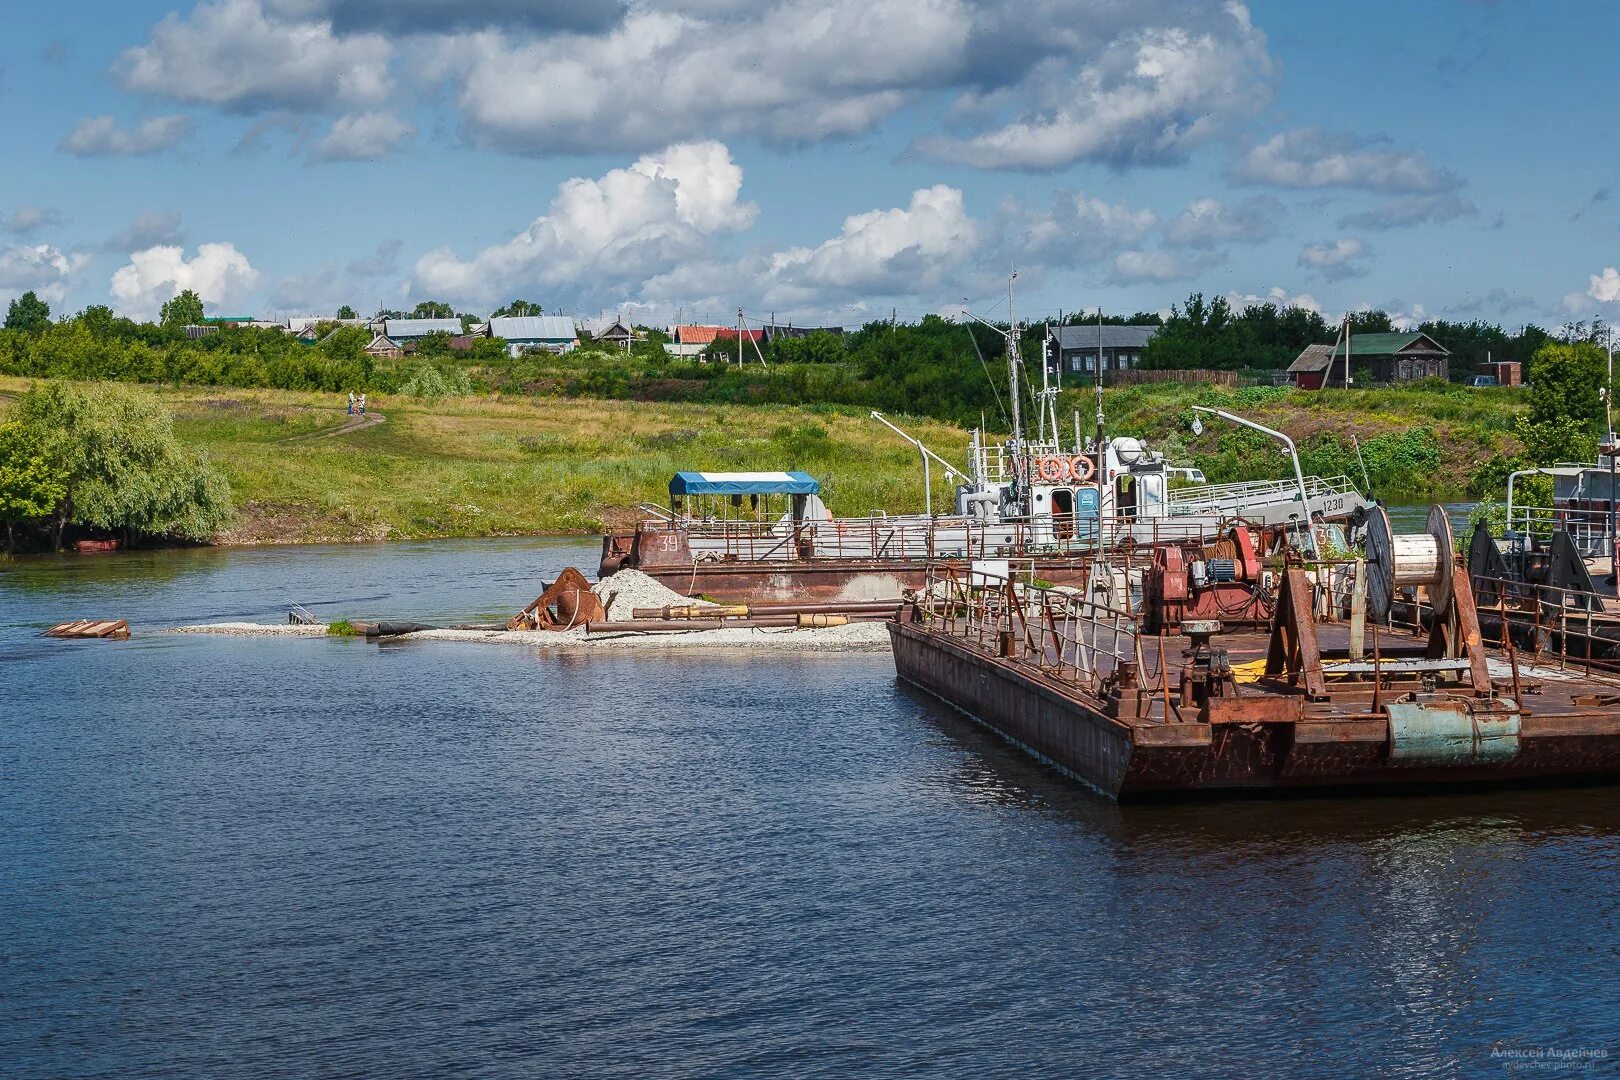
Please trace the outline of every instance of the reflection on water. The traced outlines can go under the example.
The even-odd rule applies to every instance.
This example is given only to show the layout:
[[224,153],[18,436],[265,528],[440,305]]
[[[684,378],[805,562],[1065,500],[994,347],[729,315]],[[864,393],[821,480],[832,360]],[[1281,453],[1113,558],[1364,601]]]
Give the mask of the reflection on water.
[[[0,1023],[6,1075],[547,1074],[1494,1076],[1492,1045],[1613,1046],[1620,796],[1614,789],[1119,807],[1054,773],[932,699],[898,686],[886,655],[547,655],[515,647],[162,636],[141,629],[206,618],[279,617],[284,594],[346,613],[466,621],[515,611],[563,564],[591,565],[594,543],[507,542],[158,554],[125,561],[28,560],[0,572]],[[81,612],[131,616],[138,634],[127,643],[42,642],[36,628]]]

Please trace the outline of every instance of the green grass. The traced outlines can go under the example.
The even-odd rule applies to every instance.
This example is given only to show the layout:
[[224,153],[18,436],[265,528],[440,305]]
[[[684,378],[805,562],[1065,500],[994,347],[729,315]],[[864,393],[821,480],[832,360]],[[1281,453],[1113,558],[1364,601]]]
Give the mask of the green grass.
[[[370,409],[387,417],[385,423],[339,438],[285,441],[344,423],[344,400],[336,395],[280,391],[181,387],[152,389],[174,412],[179,436],[206,449],[231,482],[238,518],[220,539],[224,543],[308,542],[596,532],[631,518],[639,502],[667,503],[667,481],[679,469],[738,470],[803,469],[822,481],[825,499],[837,514],[921,510],[924,502],[917,452],[859,410],[820,407],[720,406],[557,399],[478,397],[429,401],[373,396]],[[962,459],[969,435],[961,430],[930,421],[902,420],[902,424],[947,458]],[[951,487],[935,467],[935,505],[949,504]],[[25,380],[0,378],[0,394],[26,389]]]
[[[1501,462],[1523,450],[1514,434],[1516,418],[1528,408],[1523,388],[1472,389],[1455,384],[1422,383],[1409,388],[1302,391],[1286,387],[1227,388],[1162,384],[1123,388],[1106,392],[1109,420],[1118,430],[1144,436],[1175,461],[1198,465],[1215,482],[1271,478],[1284,475],[1290,467],[1278,443],[1206,415],[1203,435],[1191,435],[1192,404],[1221,408],[1288,434],[1297,443],[1306,472],[1347,475],[1363,488],[1362,463],[1371,476],[1373,493],[1391,502],[1451,501],[1476,496],[1500,470]],[[1065,406],[1088,414],[1090,399],[1086,394],[1064,392]],[[1351,440],[1352,434],[1362,443],[1360,461]]]
[[[226,543],[312,542],[595,532],[626,523],[640,502],[665,503],[670,474],[678,470],[804,469],[822,481],[826,501],[838,514],[921,511],[924,500],[916,452],[857,408],[840,406],[708,405],[515,396],[452,398],[434,402],[374,396],[370,404],[387,422],[350,435],[327,439],[297,438],[340,426],[347,418],[341,396],[283,391],[181,387],[152,389],[174,411],[179,435],[205,448],[231,481],[238,518],[219,539]],[[1106,392],[1110,432],[1139,435],[1178,464],[1198,464],[1214,482],[1284,476],[1290,467],[1272,441],[1208,417],[1201,437],[1190,433],[1191,404],[1219,406],[1289,433],[1299,443],[1307,472],[1348,474],[1362,487],[1350,433],[1359,435],[1375,494],[1396,503],[1460,499],[1518,449],[1513,420],[1525,407],[1521,389],[1475,390],[1460,387],[1310,392],[1262,387],[1231,389],[1160,384]],[[968,432],[940,422],[895,418],[948,460],[963,461]],[[1064,392],[1059,415],[1080,409],[1084,431],[1094,411],[1089,392]],[[950,505],[951,486],[935,467],[934,506]],[[0,377],[0,394],[18,394],[28,382]]]

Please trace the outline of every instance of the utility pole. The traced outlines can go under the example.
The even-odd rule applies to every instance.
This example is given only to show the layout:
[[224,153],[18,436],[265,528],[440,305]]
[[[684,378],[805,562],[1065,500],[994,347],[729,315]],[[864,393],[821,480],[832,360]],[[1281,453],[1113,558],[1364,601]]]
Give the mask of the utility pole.
[[1351,385],[1351,375],[1350,371],[1351,357],[1351,336],[1350,315],[1347,311],[1344,316],[1345,367],[1344,378],[1344,388],[1348,390]]
[[743,367],[743,310],[740,306],[737,313],[738,321],[738,349],[737,353],[739,370]]

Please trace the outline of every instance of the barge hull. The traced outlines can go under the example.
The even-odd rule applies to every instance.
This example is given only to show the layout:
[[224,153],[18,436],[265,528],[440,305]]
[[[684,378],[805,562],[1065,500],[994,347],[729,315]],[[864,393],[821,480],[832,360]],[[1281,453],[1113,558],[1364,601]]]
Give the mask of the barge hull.
[[1620,775],[1620,721],[1612,714],[1525,716],[1516,754],[1506,761],[1411,767],[1391,760],[1389,723],[1374,717],[1232,724],[1127,722],[1108,715],[1101,700],[1093,700],[1028,665],[994,657],[971,644],[916,624],[892,623],[889,627],[898,677],[956,707],[1011,742],[1114,799],[1264,789],[1328,792],[1359,788],[1437,788],[1461,785],[1614,779]]

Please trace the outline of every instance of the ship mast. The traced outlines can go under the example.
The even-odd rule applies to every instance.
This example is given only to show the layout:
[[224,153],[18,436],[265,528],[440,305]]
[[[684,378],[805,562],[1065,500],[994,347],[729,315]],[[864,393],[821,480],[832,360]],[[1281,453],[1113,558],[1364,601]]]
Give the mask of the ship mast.
[[1008,297],[1008,321],[1009,329],[1006,334],[1011,394],[1011,416],[1013,447],[1015,455],[1021,454],[1023,446],[1023,434],[1019,372],[1021,364],[1018,339],[1018,330],[1013,311],[1013,283],[1018,273],[1014,270],[1009,278]]

